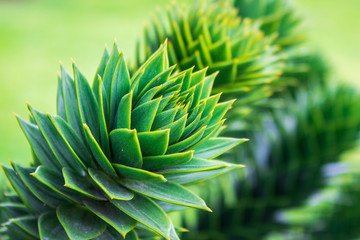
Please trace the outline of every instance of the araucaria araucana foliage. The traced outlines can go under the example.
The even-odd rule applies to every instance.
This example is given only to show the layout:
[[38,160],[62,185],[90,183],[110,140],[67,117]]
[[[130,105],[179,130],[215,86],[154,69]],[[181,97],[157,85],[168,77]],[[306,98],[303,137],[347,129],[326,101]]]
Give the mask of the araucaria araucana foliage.
[[[285,108],[275,111],[272,118],[262,120],[265,127],[257,131],[253,131],[247,136],[253,140],[253,144],[249,144],[244,148],[239,149],[234,156],[248,167],[246,172],[242,172],[243,177],[234,174],[233,181],[227,181],[227,187],[217,200],[217,211],[212,215],[200,213],[197,230],[191,231],[188,235],[184,234],[183,239],[193,239],[196,231],[196,239],[203,240],[231,239],[252,240],[267,239],[269,233],[277,231],[281,232],[291,228],[292,223],[278,222],[278,213],[296,206],[301,206],[306,199],[325,185],[325,180],[323,174],[323,168],[326,164],[340,162],[340,156],[346,151],[356,146],[360,131],[360,96],[356,90],[350,87],[336,84],[323,86],[316,85],[311,89],[298,90],[295,99],[289,98]],[[235,192],[238,200],[234,203],[227,204],[228,197],[235,193],[230,185],[237,188]],[[317,239],[333,239],[325,235]],[[209,188],[215,188],[216,184],[207,184]]]
[[8,202],[2,202],[2,209],[8,216],[8,221],[3,226],[2,233],[13,239],[98,239],[137,239],[142,237],[159,235],[168,239],[178,239],[174,226],[163,209],[174,210],[178,204],[184,208],[192,207],[211,211],[201,199],[182,185],[198,182],[243,166],[215,160],[211,160],[245,140],[239,139],[217,137],[225,120],[223,118],[233,101],[218,103],[221,94],[211,96],[210,93],[216,74],[206,76],[206,69],[195,72],[191,69],[180,72],[174,72],[175,65],[170,67],[165,43],[130,77],[123,54],[115,45],[111,53],[105,50],[92,87],[73,63],[73,78],[62,66],[59,80],[57,102],[57,116],[41,112],[29,105],[30,121],[28,122],[17,116],[20,125],[30,144],[34,157],[34,161],[31,167],[25,167],[12,163],[12,168],[3,166],[3,170],[17,195],[7,197]]
[[170,62],[182,70],[195,66],[195,69],[201,69],[207,66],[210,73],[220,71],[219,76],[214,83],[213,93],[237,93],[237,98],[258,99],[267,98],[272,89],[265,85],[277,80],[282,71],[283,63],[283,56],[278,53],[279,48],[272,44],[274,36],[265,36],[259,28],[259,24],[255,24],[249,19],[242,19],[237,16],[237,11],[227,2],[222,3],[218,2],[195,1],[195,3],[185,6],[178,4],[173,4],[165,11],[158,12],[149,25],[145,27],[143,36],[138,43],[137,52],[137,65],[139,65],[156,50],[164,40],[168,38],[169,56]]

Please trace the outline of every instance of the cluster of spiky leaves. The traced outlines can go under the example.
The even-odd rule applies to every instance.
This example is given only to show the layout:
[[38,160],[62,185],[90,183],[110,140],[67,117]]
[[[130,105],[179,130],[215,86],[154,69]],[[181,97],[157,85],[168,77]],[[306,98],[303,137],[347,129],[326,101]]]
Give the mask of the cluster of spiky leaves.
[[115,45],[110,55],[106,49],[92,85],[92,88],[74,63],[72,78],[62,66],[57,99],[57,115],[43,113],[28,105],[31,120],[28,122],[17,116],[18,121],[31,146],[34,156],[34,164],[30,167],[24,167],[11,162],[11,167],[2,167],[16,194],[1,204],[3,210],[8,216],[8,221],[3,224],[3,233],[13,239],[122,239],[144,238],[150,234],[159,235],[168,239],[178,239],[174,226],[161,206],[165,203],[208,210],[204,201],[182,185],[201,181],[243,166],[211,160],[244,140],[217,137],[224,122],[223,117],[234,101],[219,103],[220,94],[211,97],[210,93],[216,74],[206,76],[206,69],[195,72],[190,69],[180,72],[174,72],[175,65],[170,67],[165,43],[130,77],[123,54]]
[[234,6],[239,10],[238,12],[239,16],[246,18],[255,19],[259,21],[261,26],[261,30],[267,35],[276,34],[277,36],[275,42],[284,48],[291,47],[300,43],[304,42],[304,37],[302,33],[297,30],[303,19],[297,15],[292,1],[288,0],[234,0]]
[[181,70],[194,66],[196,70],[206,67],[211,74],[220,70],[219,77],[214,83],[213,93],[222,92],[226,94],[236,94],[238,99],[249,102],[268,97],[273,90],[268,84],[276,81],[282,72],[283,62],[283,56],[277,53],[278,47],[272,44],[274,37],[265,35],[259,30],[259,26],[248,19],[242,19],[237,16],[237,11],[227,2],[223,3],[217,2],[195,1],[195,3],[185,6],[174,4],[168,7],[166,12],[158,12],[149,25],[145,27],[144,34],[137,46],[137,65],[141,64],[145,58],[152,54],[166,38],[169,42],[169,50],[170,62],[177,65]]
[[287,56],[283,70],[283,73],[279,82],[281,87],[288,91],[296,91],[293,86],[308,86],[313,79],[312,75],[324,82],[324,74],[327,66],[320,56],[306,45],[305,36],[300,26],[303,19],[297,13],[296,9],[292,0],[232,0],[234,5],[238,10],[238,16],[251,19],[260,25],[260,29],[268,36],[275,36],[274,41],[277,45],[281,47],[281,52]]
[[237,199],[236,203],[227,204],[229,199],[217,200],[216,213],[212,216],[200,213],[200,218],[198,222],[198,231],[192,230],[196,234],[196,238],[191,233],[183,235],[183,239],[262,239],[270,232],[286,228],[289,226],[278,222],[275,217],[277,212],[293,206],[299,206],[315,191],[323,187],[324,183],[322,168],[325,164],[337,162],[341,154],[355,145],[359,135],[360,127],[360,95],[351,87],[339,86],[334,88],[330,87],[324,89],[320,87],[298,92],[296,101],[289,100],[285,109],[275,112],[272,121],[266,120],[262,131],[250,133],[249,138],[253,139],[252,144],[245,145],[246,149],[242,148],[236,152],[237,158],[245,163],[247,167],[247,172],[243,173],[243,177],[233,176],[233,182],[226,180],[227,185],[237,186]]

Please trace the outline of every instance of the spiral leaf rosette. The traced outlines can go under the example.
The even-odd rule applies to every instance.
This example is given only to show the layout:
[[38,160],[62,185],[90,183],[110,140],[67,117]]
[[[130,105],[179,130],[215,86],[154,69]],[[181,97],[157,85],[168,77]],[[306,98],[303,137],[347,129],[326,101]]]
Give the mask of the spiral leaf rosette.
[[58,83],[57,116],[41,112],[29,105],[30,121],[28,122],[17,116],[18,121],[30,144],[34,157],[33,167],[25,167],[12,163],[12,168],[3,166],[3,170],[17,194],[1,204],[1,208],[9,217],[2,231],[12,239],[122,239],[136,239],[151,235],[159,235],[168,239],[178,239],[175,228],[165,211],[190,207],[211,211],[203,200],[183,186],[211,178],[242,166],[227,163],[213,159],[245,140],[216,137],[223,128],[223,118],[233,101],[219,103],[220,94],[211,97],[210,93],[216,74],[206,76],[206,68],[194,73],[192,68],[181,72],[174,72],[175,66],[170,67],[165,43],[130,77],[123,54],[115,44],[111,53],[105,50],[92,87],[73,62],[73,77],[62,67]]
[[237,98],[245,98],[249,101],[266,98],[272,90],[268,85],[277,80],[282,71],[284,55],[278,54],[279,48],[272,44],[275,36],[265,36],[259,28],[259,24],[255,24],[249,19],[242,19],[237,16],[237,11],[228,3],[197,1],[189,6],[183,6],[179,4],[173,4],[167,8],[167,11],[158,11],[149,24],[145,27],[143,36],[138,43],[137,52],[137,66],[153,53],[164,40],[168,38],[169,56],[171,64],[177,64],[178,69],[183,70],[193,66],[197,69],[208,67],[209,74],[220,71],[219,76],[214,83],[213,93],[237,93]]
[[262,31],[267,35],[276,34],[276,43],[285,48],[294,46],[303,42],[305,38],[302,32],[297,29],[302,22],[302,18],[298,16],[298,15],[295,9],[293,1],[289,0],[234,0],[234,6],[239,10],[238,13],[239,16],[252,19],[259,21]]
[[[288,98],[286,108],[274,111],[272,118],[263,119],[264,128],[252,132],[246,136],[254,140],[253,144],[248,144],[237,151],[234,158],[248,166],[246,171],[241,172],[242,176],[238,174],[227,174],[222,182],[215,178],[213,183],[209,181],[201,189],[204,193],[198,193],[205,199],[209,199],[208,203],[218,207],[214,214],[199,213],[198,225],[196,230],[184,235],[182,239],[197,239],[201,240],[224,239],[247,239],[252,240],[265,239],[273,231],[286,232],[290,229],[297,228],[296,220],[312,220],[309,225],[316,223],[311,227],[326,227],[327,221],[321,218],[320,212],[311,212],[305,208],[304,202],[315,193],[324,188],[327,179],[323,176],[325,166],[339,162],[343,154],[357,146],[360,132],[360,96],[356,89],[347,85],[332,83],[325,86],[314,85],[311,90],[305,89],[298,91],[295,98]],[[314,239],[352,239],[351,219],[347,224],[349,237],[345,237],[341,231],[331,234],[333,225],[328,225],[329,229],[322,235],[315,235]],[[299,208],[297,219],[285,219],[291,217],[285,210]],[[346,225],[346,215],[337,214],[345,217],[336,226]],[[205,195],[211,191],[212,203],[210,197]],[[326,208],[325,214],[331,214],[330,210]],[[229,202],[230,198],[234,196],[234,202]],[[339,171],[338,166],[331,169]],[[320,203],[320,198],[316,198],[316,202]],[[286,235],[285,239],[293,239]],[[205,187],[212,189],[207,192]],[[330,200],[327,195],[326,202]],[[185,227],[191,227],[185,223]],[[299,219],[299,215],[304,216]]]

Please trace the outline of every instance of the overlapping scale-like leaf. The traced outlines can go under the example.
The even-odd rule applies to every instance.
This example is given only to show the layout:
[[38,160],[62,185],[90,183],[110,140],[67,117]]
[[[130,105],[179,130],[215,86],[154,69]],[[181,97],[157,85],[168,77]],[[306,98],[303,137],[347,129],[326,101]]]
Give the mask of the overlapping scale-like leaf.
[[26,136],[38,161],[31,167],[22,167],[13,163],[12,168],[2,167],[18,195],[17,202],[9,201],[0,206],[0,209],[9,206],[7,211],[10,220],[3,226],[12,239],[118,239],[138,239],[137,232],[148,231],[152,234],[160,235],[168,239],[178,239],[174,226],[162,207],[165,202],[185,208],[192,207],[211,211],[203,200],[181,185],[204,180],[240,167],[209,159],[216,157],[244,141],[240,139],[230,139],[216,137],[224,122],[223,117],[233,101],[219,103],[220,95],[210,96],[216,73],[206,77],[206,69],[195,72],[191,69],[181,72],[175,72],[175,66],[169,66],[166,43],[158,49],[137,71],[130,75],[122,52],[118,51],[116,45],[110,54],[106,49],[91,87],[74,62],[73,67],[74,78],[62,67],[59,79],[59,89],[57,99],[58,116],[43,113],[28,105],[31,116],[30,123],[17,116],[18,121]]

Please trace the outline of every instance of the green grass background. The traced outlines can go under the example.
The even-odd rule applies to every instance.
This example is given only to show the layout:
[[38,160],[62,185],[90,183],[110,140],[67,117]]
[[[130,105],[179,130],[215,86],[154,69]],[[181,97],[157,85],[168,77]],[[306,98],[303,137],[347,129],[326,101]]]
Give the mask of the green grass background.
[[[69,71],[72,57],[76,62],[87,78],[92,79],[105,44],[112,45],[115,37],[120,48],[124,49],[126,57],[131,58],[134,52],[135,39],[139,36],[150,12],[157,6],[165,6],[168,0],[106,0],[101,1],[83,0],[0,0],[0,162],[8,165],[8,159],[23,163],[29,161],[30,157],[29,147],[11,112],[15,112],[27,118],[25,100],[40,110],[55,113],[57,74],[60,59]],[[360,0],[297,0],[299,12],[307,18],[305,25],[313,45],[325,53],[327,59],[332,63],[334,74],[339,80],[352,82],[358,85],[359,77],[360,49],[358,45],[360,38],[360,19],[358,15],[360,8]]]

